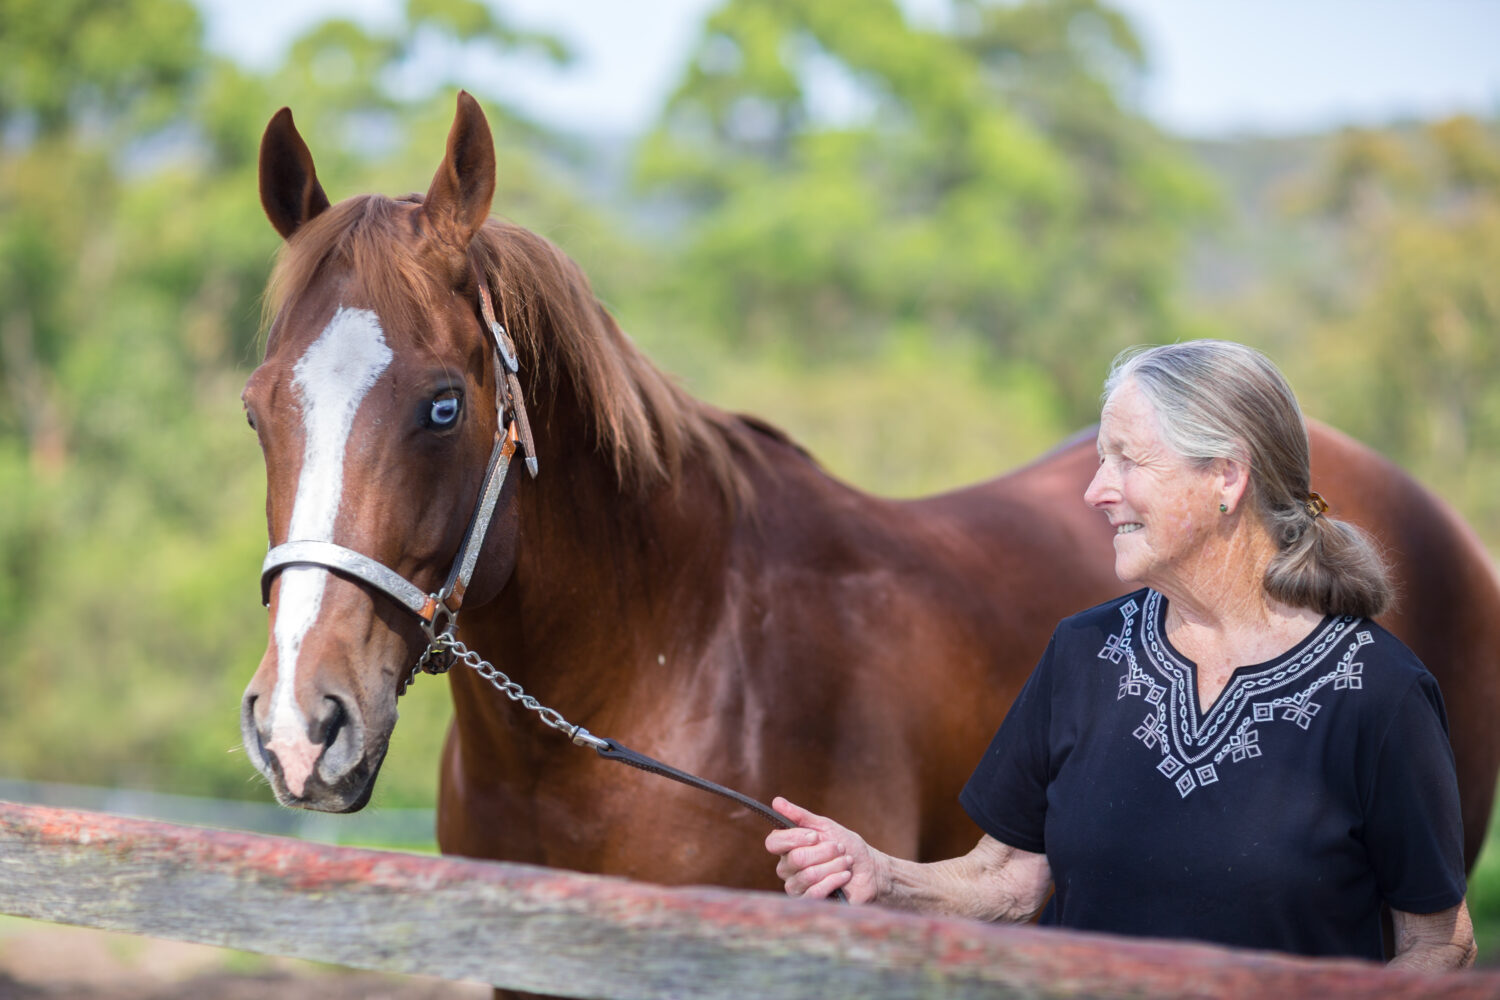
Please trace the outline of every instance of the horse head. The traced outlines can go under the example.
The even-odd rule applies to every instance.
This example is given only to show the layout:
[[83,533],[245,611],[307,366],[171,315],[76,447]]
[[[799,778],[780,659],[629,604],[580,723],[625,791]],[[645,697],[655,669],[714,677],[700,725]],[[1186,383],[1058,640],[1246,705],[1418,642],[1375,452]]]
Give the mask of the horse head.
[[[472,605],[494,597],[516,564],[516,476],[492,490],[496,458],[508,459],[516,437],[504,429],[505,405],[514,399],[506,381],[503,330],[489,324],[485,264],[475,239],[488,217],[495,186],[494,140],[477,101],[461,93],[444,157],[425,196],[397,200],[365,195],[331,205],[288,109],[276,113],[265,131],[260,152],[260,194],[266,213],[284,240],[269,290],[270,325],[263,362],[250,377],[242,398],[266,462],[268,531],[271,544],[263,582],[270,614],[268,647],[242,699],[243,745],[283,804],[329,811],[355,811],[367,803],[397,717],[396,700],[431,632],[467,593]],[[473,513],[489,492],[495,517],[471,544]],[[454,560],[467,551],[474,575],[455,585]]]

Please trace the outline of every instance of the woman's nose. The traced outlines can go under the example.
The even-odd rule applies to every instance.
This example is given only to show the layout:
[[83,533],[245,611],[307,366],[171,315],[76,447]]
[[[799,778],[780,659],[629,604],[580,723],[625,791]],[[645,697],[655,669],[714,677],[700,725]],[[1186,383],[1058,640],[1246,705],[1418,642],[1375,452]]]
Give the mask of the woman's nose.
[[1112,477],[1108,472],[1108,463],[1101,462],[1084,493],[1083,498],[1088,505],[1097,508],[1115,497],[1116,490],[1112,481]]

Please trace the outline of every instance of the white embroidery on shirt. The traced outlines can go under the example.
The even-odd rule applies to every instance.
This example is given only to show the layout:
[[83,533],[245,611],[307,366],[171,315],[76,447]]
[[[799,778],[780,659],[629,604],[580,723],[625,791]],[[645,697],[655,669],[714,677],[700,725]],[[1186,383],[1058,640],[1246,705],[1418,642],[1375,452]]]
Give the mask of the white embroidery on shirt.
[[[1142,697],[1151,709],[1132,735],[1163,756],[1156,769],[1172,782],[1182,797],[1223,777],[1217,768],[1225,762],[1236,763],[1262,756],[1258,726],[1279,721],[1289,722],[1306,732],[1323,707],[1313,697],[1330,684],[1334,691],[1362,690],[1363,663],[1354,658],[1362,647],[1375,641],[1368,630],[1350,634],[1358,618],[1344,615],[1321,626],[1309,642],[1300,645],[1294,655],[1251,674],[1235,674],[1207,715],[1199,719],[1194,670],[1172,652],[1159,628],[1161,595],[1152,591],[1141,605],[1132,600],[1118,608],[1124,621],[1118,634],[1109,636],[1097,656],[1125,666],[1116,698]],[[1327,661],[1341,648],[1343,653],[1330,669]],[[1139,625],[1139,648],[1131,641]]]

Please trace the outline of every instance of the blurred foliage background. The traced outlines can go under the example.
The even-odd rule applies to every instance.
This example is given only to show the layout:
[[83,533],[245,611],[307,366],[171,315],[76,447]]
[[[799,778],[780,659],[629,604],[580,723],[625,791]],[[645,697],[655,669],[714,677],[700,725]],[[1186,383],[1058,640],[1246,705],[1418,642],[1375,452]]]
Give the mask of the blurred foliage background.
[[[1159,132],[1126,99],[1149,62],[1129,22],[1097,0],[951,1],[945,31],[913,24],[894,0],[725,0],[714,9],[653,127],[626,149],[560,133],[508,106],[505,93],[479,91],[500,143],[496,212],[548,236],[578,260],[634,339],[699,396],[782,424],[838,475],[876,492],[908,496],[991,476],[1031,458],[1095,418],[1099,382],[1113,354],[1129,345],[1214,334],[1264,348],[1289,374],[1308,411],[1381,449],[1452,500],[1492,547],[1500,543],[1500,140],[1498,122],[1463,118],[1291,138],[1187,143]],[[407,0],[402,21],[382,30],[334,19],[309,29],[277,65],[256,71],[207,50],[201,13],[187,0],[0,0],[0,679],[0,776],[267,799],[238,747],[237,703],[266,643],[255,578],[265,546],[262,461],[237,397],[258,356],[261,292],[278,240],[259,210],[254,163],[262,127],[278,106],[291,104],[331,196],[426,189],[463,80],[414,66],[418,45],[568,60],[564,41],[516,29],[499,0]],[[429,680],[407,698],[375,807],[430,806],[447,693]]]

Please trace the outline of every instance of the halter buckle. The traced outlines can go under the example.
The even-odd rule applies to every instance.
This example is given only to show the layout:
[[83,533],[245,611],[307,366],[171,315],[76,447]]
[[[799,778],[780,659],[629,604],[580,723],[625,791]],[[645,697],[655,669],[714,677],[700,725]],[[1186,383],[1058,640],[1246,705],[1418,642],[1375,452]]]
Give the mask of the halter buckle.
[[458,661],[452,649],[456,628],[457,612],[450,609],[439,594],[430,595],[434,611],[430,618],[423,617],[422,627],[428,638],[428,645],[416,664],[416,668],[427,674],[438,675],[445,673]]
[[447,602],[447,594],[429,594],[430,616],[426,615],[422,616],[422,627],[433,646],[446,645],[446,641],[456,633],[457,611],[450,608]]

